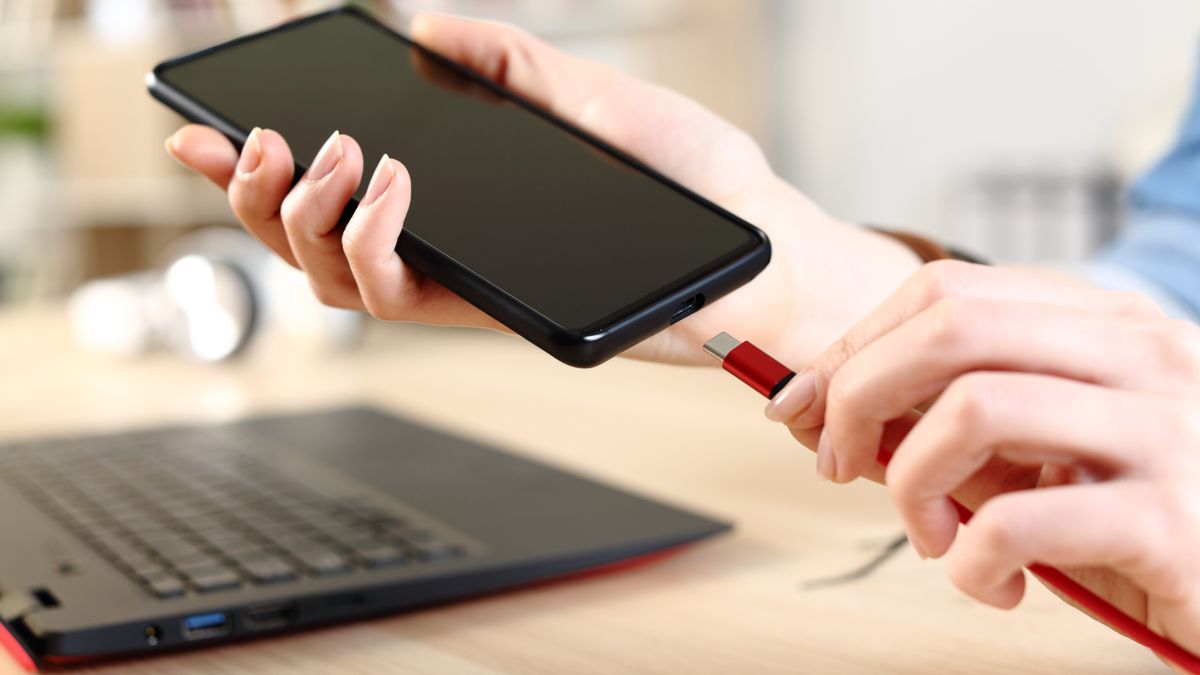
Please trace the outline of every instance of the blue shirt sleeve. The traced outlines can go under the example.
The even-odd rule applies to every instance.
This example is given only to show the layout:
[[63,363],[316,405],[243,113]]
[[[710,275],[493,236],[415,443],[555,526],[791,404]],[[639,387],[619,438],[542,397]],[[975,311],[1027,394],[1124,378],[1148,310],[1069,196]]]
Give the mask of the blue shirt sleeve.
[[1178,317],[1200,321],[1200,74],[1198,72],[1191,107],[1184,121],[1175,145],[1165,157],[1134,185],[1129,198],[1129,223],[1117,239],[1100,251],[1089,266],[1088,276],[1102,286],[1140,291],[1153,296],[1168,313]]

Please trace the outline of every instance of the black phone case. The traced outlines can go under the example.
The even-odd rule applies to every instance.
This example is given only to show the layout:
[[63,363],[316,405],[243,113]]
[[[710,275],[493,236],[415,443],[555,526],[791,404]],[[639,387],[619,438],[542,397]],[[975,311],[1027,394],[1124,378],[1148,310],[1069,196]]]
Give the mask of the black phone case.
[[[682,186],[634,158],[498,84],[392,30],[367,13],[353,7],[342,7],[306,17],[159,63],[147,78],[147,87],[152,96],[187,119],[217,129],[240,148],[251,130],[239,127],[162,79],[163,70],[249,40],[338,14],[351,14],[386,32],[438,62],[581,139],[606,154],[717,213],[754,234],[761,243],[735,259],[696,273],[625,309],[618,314],[584,330],[569,329],[559,325],[460,264],[405,229],[395,249],[408,266],[439,283],[562,362],[577,367],[591,367],[600,364],[672,324],[677,311],[685,305],[704,306],[751,280],[768,265],[771,253],[769,240],[761,230]],[[353,197],[342,218],[343,226],[358,203]],[[296,181],[308,167],[297,162]]]

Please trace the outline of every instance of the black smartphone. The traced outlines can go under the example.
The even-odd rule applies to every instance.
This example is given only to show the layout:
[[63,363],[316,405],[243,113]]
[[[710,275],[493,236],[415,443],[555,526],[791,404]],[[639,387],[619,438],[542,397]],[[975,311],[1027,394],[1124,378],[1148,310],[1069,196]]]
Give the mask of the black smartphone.
[[[335,128],[354,137],[362,146],[367,166],[384,152],[404,163],[413,180],[413,200],[397,249],[403,260],[565,363],[581,367],[599,364],[752,279],[769,261],[770,245],[762,231],[546,110],[396,32],[360,10],[341,7],[161,63],[147,79],[152,95],[190,120],[215,127],[239,146],[256,125],[281,132],[298,158],[310,158]],[[368,174],[343,218],[347,218],[364,191]]]

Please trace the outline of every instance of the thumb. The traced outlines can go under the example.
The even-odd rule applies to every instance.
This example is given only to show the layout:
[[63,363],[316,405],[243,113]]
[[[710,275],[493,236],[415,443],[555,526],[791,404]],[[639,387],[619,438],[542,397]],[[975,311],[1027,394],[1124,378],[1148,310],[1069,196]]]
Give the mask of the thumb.
[[560,116],[577,121],[582,117],[589,94],[616,84],[629,84],[632,79],[616,70],[572,56],[515,27],[495,22],[471,20],[433,13],[420,13],[415,16],[411,25],[411,36],[420,44],[452,60],[467,66],[481,75],[516,92]]

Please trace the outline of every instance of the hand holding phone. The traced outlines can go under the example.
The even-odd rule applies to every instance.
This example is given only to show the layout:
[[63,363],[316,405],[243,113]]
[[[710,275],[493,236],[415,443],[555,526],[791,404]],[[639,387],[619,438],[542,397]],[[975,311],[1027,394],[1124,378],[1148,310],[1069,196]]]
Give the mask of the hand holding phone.
[[[705,363],[698,346],[714,332],[733,326],[757,342],[794,361],[819,349],[892,288],[915,264],[889,242],[833,221],[775,176],[751,138],[701,106],[671,91],[631,78],[610,68],[567,55],[511,27],[438,16],[419,16],[412,26],[414,39],[511,89],[731,211],[757,223],[770,233],[776,250],[775,261],[753,283],[629,350],[631,356],[678,363]],[[167,146],[178,159],[229,190],[231,205],[246,227],[280,255],[307,272],[318,295],[331,305],[370,310],[380,318],[446,324],[499,327],[499,323],[435,281],[407,267],[392,250],[402,228],[409,199],[421,201],[421,184],[412,185],[402,167],[397,167],[385,199],[352,222],[343,237],[336,226],[347,200],[335,194],[366,181],[379,158],[364,158],[355,139],[340,135],[341,159],[325,181],[336,189],[291,188],[294,160],[312,162],[312,156],[294,158],[286,140],[271,129],[256,134],[259,157],[253,162],[254,144],[242,152],[241,161],[255,167],[253,171],[237,171],[238,151],[222,133],[193,124],[171,138]],[[350,101],[346,105],[368,105],[371,101]]]

